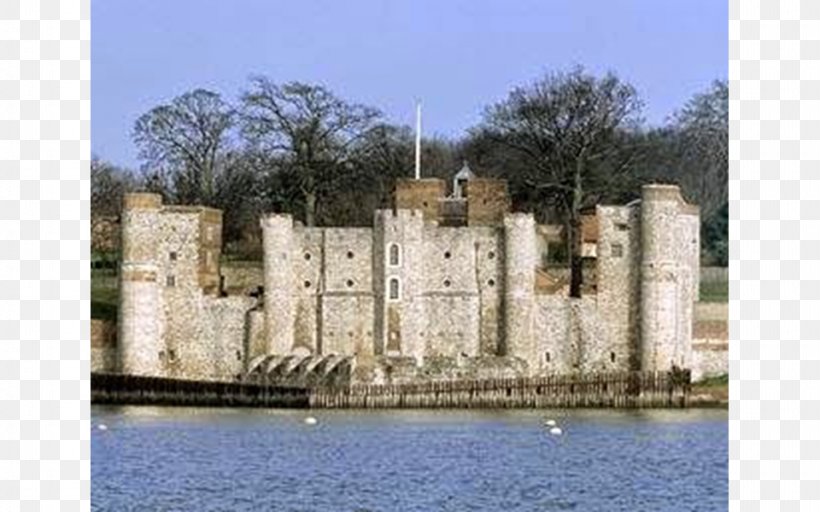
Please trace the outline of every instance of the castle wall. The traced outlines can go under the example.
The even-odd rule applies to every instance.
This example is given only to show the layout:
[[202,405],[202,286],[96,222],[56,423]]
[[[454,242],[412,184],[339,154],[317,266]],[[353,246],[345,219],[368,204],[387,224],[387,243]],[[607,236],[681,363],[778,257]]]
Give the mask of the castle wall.
[[96,319],[90,319],[90,364],[91,372],[108,373],[112,373],[117,371],[117,325],[115,322]]
[[264,303],[266,334],[266,354],[289,354],[294,341],[294,325],[296,310],[293,291],[296,283],[293,267],[295,257],[293,249],[293,221],[290,215],[271,214],[264,217],[260,223],[263,233],[264,263]]
[[473,356],[497,353],[499,342],[499,323],[503,277],[501,264],[503,253],[499,230],[488,227],[476,227],[462,228],[427,226],[424,232],[424,264],[423,269],[427,316],[427,347],[430,355],[463,355]]
[[595,351],[595,356],[591,360],[604,366],[609,370],[637,370],[640,366],[639,351],[640,333],[638,327],[640,312],[640,285],[641,243],[640,209],[636,207],[610,206],[598,206],[596,210],[597,222],[597,291],[596,296],[598,313],[608,332],[608,346]]
[[569,298],[563,295],[536,295],[536,312],[534,322],[534,330],[536,334],[536,358],[529,363],[537,373],[544,374],[567,373],[572,371],[579,358],[579,349],[571,344],[570,331],[571,315],[569,303]]
[[189,348],[189,351],[197,350],[195,360],[204,362],[199,374],[215,380],[234,380],[243,373],[247,361],[249,361],[245,342],[249,326],[248,312],[256,302],[256,298],[244,296],[231,296],[219,298],[204,297],[204,311],[203,334],[201,342]]
[[534,366],[538,360],[538,352],[534,337],[535,269],[537,265],[537,249],[535,241],[535,225],[533,215],[516,213],[507,215],[504,220],[505,251],[506,257],[505,266],[504,331],[503,342],[498,354],[519,357]]
[[641,303],[641,339],[642,369],[648,371],[666,371],[673,366],[688,367],[691,353],[691,337],[686,338],[687,326],[681,323],[691,323],[691,316],[686,316],[688,309],[683,303],[691,294],[692,286],[690,265],[681,263],[683,235],[686,230],[681,227],[680,214],[682,202],[678,187],[667,185],[649,185],[643,187],[641,208],[642,256],[641,272],[642,276]]
[[439,201],[446,196],[447,185],[444,180],[436,178],[426,178],[424,179],[398,179],[396,183],[395,196],[395,205],[397,210],[405,209],[408,210],[421,210],[425,221],[430,222],[438,221],[440,217],[439,205]]
[[503,224],[504,215],[510,210],[510,200],[507,188],[507,182],[502,180],[483,178],[472,178],[466,182],[467,212],[467,222],[469,226],[498,226]]
[[207,332],[204,325],[208,318],[203,303],[203,294],[200,285],[200,224],[199,213],[175,209],[163,209],[157,231],[160,240],[156,256],[159,269],[158,284],[162,303],[163,333],[164,347],[153,356],[158,359],[164,374],[168,376],[181,378],[191,375],[208,375],[212,364],[208,352],[202,346],[207,343]]
[[247,313],[248,321],[248,332],[245,350],[247,354],[246,360],[249,362],[256,358],[269,354],[266,350],[267,343],[266,334],[264,309],[254,308]]
[[425,353],[426,303],[424,296],[424,262],[426,255],[424,249],[424,220],[422,210],[382,210],[377,212],[374,220],[373,281],[375,300],[374,337],[374,355],[403,355],[413,357],[418,363]]

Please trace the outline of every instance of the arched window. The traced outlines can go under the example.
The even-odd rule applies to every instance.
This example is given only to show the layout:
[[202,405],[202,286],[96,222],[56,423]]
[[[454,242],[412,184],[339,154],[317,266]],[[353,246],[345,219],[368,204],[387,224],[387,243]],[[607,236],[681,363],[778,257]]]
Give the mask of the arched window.
[[389,247],[389,266],[396,267],[400,265],[400,248],[398,244],[393,243]]
[[389,300],[400,300],[400,283],[398,278],[392,277],[394,278],[390,278],[388,285],[388,296]]

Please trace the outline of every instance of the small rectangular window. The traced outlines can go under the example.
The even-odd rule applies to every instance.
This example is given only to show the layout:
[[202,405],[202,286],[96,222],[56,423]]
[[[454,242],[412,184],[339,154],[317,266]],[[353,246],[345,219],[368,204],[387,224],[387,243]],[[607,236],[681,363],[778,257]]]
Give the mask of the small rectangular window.
[[630,229],[629,228],[628,224],[624,223],[616,223],[615,226],[616,230],[621,231],[627,231]]
[[169,257],[170,261],[177,261],[177,252],[173,251],[169,253]]
[[400,296],[400,284],[398,278],[391,278],[389,281],[389,285],[388,296],[390,300],[398,300]]
[[175,287],[175,276],[171,275],[168,275],[166,278],[166,286],[169,287]]
[[176,357],[175,356],[175,351],[173,350],[169,350],[168,357],[169,357],[169,361],[175,361]]
[[611,244],[611,256],[614,258],[619,258],[623,256],[623,246],[619,243],[615,243]]

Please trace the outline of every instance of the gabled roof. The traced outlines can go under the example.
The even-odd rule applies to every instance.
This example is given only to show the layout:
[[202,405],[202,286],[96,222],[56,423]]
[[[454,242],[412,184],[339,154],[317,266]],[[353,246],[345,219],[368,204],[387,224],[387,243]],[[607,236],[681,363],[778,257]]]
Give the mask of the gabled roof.
[[455,180],[469,180],[475,178],[474,174],[469,167],[467,161],[465,160],[462,167],[456,174],[454,177]]

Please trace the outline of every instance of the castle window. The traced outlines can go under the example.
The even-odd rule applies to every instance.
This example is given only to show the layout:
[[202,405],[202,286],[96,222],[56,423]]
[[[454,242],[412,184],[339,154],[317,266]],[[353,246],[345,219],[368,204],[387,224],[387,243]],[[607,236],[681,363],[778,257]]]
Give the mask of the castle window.
[[445,279],[443,283],[444,286],[446,287],[450,287],[451,285],[451,281],[449,279]]
[[450,251],[445,251],[444,256],[445,259],[449,259],[451,258],[451,254]]
[[165,352],[163,351],[159,351],[158,356],[159,360],[164,362],[165,358]]
[[169,276],[166,276],[166,286],[169,287],[175,287],[175,276],[171,275],[167,275]]
[[354,253],[352,251],[348,251],[347,253],[347,257],[348,259],[352,259],[354,257]]
[[305,280],[304,283],[304,287],[306,288],[310,288],[311,286],[311,282],[309,280]]
[[175,356],[175,351],[173,350],[169,350],[168,355],[169,361],[175,361],[176,357]]
[[495,283],[494,279],[490,279],[487,281],[487,285],[490,287],[492,287],[496,284]]
[[618,231],[627,231],[629,230],[629,226],[627,224],[623,223],[617,223],[616,222],[615,227]]
[[611,352],[610,355],[610,359],[613,364],[616,360],[616,354],[613,352]]
[[304,259],[307,261],[309,261],[311,258],[311,254],[308,252],[307,251],[304,255]]
[[623,256],[623,248],[622,244],[618,243],[614,243],[612,244],[611,245],[611,256],[615,258],[619,258]]
[[177,261],[177,252],[173,251],[169,253],[169,260],[172,261]]
[[424,201],[422,204],[424,208],[428,207],[428,202]]
[[490,251],[487,255],[488,259],[493,259],[495,258],[495,254],[494,251]]
[[390,278],[388,285],[388,294],[389,300],[400,300],[400,284],[399,279],[394,277],[395,278]]
[[347,287],[353,287],[354,283],[354,281],[349,279],[346,282]]
[[548,364],[551,360],[551,356],[549,352],[546,352],[545,357],[547,363],[548,361]]
[[236,350],[235,352],[237,360],[240,361],[242,360],[242,355],[240,350]]
[[400,248],[398,244],[393,243],[389,247],[389,266],[396,267],[400,265]]

